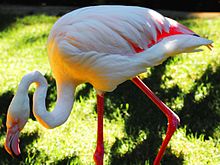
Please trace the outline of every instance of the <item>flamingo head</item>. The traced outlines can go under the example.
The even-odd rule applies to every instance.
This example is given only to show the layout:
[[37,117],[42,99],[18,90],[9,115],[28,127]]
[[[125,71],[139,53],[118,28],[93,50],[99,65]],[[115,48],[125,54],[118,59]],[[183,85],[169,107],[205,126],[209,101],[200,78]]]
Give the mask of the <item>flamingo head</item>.
[[158,48],[165,54],[166,54],[167,58],[169,56],[173,56],[177,54],[183,53],[187,53],[201,51],[201,49],[196,49],[201,46],[207,46],[210,50],[212,47],[212,45],[213,41],[201,37],[196,35],[182,34],[176,34],[178,35],[174,35],[163,38],[159,43],[154,46],[160,47]]
[[12,100],[10,104],[8,109],[6,125],[7,127],[7,131],[6,140],[4,146],[6,150],[10,155],[14,157],[16,156],[17,157],[20,155],[19,138],[20,131],[23,129],[28,119],[30,111],[28,95],[18,91]]

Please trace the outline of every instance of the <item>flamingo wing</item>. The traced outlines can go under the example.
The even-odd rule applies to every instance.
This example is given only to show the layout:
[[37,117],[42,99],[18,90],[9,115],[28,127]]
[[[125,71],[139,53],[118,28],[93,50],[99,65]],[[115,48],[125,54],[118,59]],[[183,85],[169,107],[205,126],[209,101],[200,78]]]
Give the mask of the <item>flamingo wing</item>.
[[53,38],[60,38],[61,40],[65,39],[77,48],[74,49],[79,52],[95,51],[104,53],[114,53],[124,55],[132,55],[137,52],[137,49],[144,50],[148,48],[150,43],[157,40],[157,35],[163,31],[168,33],[170,25],[168,20],[164,17],[158,13],[153,10],[145,8],[140,7],[118,6],[97,6],[93,7],[88,7],[76,10],[67,14],[59,20],[57,22],[54,26],[50,35],[49,40]]

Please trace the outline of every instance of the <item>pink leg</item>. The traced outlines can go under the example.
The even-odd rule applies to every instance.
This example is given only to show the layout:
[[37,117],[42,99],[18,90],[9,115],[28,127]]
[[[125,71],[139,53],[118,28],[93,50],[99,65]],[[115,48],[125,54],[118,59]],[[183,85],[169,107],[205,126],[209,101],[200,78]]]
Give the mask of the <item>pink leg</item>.
[[100,95],[97,95],[97,107],[98,119],[97,138],[97,143],[96,150],[93,157],[96,164],[97,165],[103,165],[104,152],[103,135],[103,121],[104,105],[104,94]]
[[148,88],[142,81],[140,78],[136,77],[132,79],[133,83],[136,85],[150,98],[159,108],[166,116],[168,120],[168,126],[165,139],[164,140],[156,157],[154,161],[154,165],[159,165],[163,155],[170,140],[178,125],[179,125],[180,121],[179,117],[168,107]]

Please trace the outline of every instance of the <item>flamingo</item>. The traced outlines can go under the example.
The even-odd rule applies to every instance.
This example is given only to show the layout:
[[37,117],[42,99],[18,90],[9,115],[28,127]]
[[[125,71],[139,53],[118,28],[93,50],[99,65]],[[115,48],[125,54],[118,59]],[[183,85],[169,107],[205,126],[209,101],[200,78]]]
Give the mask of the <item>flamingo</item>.
[[51,129],[61,125],[67,120],[71,112],[73,106],[75,89],[79,84],[87,82],[91,83],[97,92],[97,113],[98,117],[97,126],[97,145],[93,156],[96,165],[103,165],[104,152],[103,135],[104,93],[113,91],[118,85],[129,79],[143,91],[159,108],[164,113],[167,118],[168,122],[167,130],[165,138],[154,161],[154,165],[159,165],[166,148],[172,136],[180,122],[179,117],[156,96],[142,81],[137,75],[145,71],[146,68],[159,65],[169,57],[182,53],[200,51],[199,46],[207,46],[210,50],[212,47],[212,41],[201,37],[186,27],[172,19],[163,16],[157,12],[149,8],[126,6],[112,6],[104,5],[102,6],[95,6],[78,9],[64,15],[55,23],[49,35],[47,47],[50,65],[56,81],[57,89],[57,99],[55,109],[50,112],[46,110],[45,101],[48,85],[46,80],[40,72],[36,71],[26,74],[22,79],[8,109],[6,125],[7,129],[6,140],[4,145],[7,152],[13,156],[19,156],[21,152],[19,146],[19,136],[20,132],[24,127],[28,119],[30,111],[28,92],[28,88],[32,83],[36,83],[36,90],[33,97],[33,113],[37,120],[45,127]]

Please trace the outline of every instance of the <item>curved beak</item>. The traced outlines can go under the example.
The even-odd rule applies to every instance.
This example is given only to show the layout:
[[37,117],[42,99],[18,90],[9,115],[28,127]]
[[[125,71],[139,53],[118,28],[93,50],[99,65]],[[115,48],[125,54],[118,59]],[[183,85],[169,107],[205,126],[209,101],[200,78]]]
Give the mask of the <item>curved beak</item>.
[[6,137],[6,141],[4,145],[4,146],[7,152],[13,157],[17,157],[19,156],[21,152],[20,153],[19,140],[19,134],[20,134],[19,130],[15,131],[12,131],[10,128],[9,130],[8,128]]

